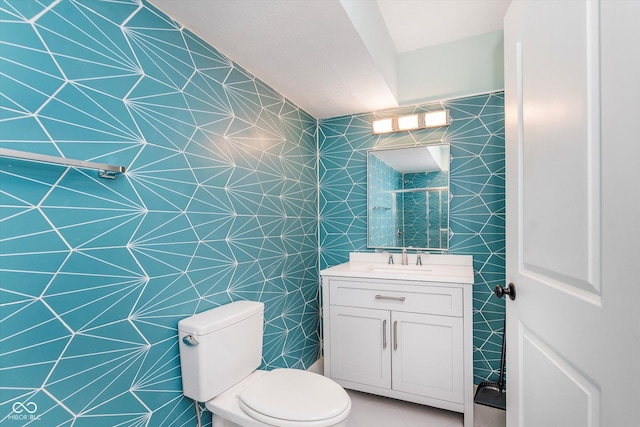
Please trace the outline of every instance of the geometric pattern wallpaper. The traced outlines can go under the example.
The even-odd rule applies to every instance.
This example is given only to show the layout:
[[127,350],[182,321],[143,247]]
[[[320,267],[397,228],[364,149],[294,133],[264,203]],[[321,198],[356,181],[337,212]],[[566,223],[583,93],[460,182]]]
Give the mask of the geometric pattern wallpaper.
[[176,330],[179,319],[236,300],[258,300],[266,303],[263,367],[309,367],[320,355],[318,290],[317,189],[317,121],[292,103],[152,6],[135,0],[93,1],[11,0],[0,3],[0,144],[4,148],[125,166],[128,171],[114,180],[100,179],[95,171],[0,158],[0,423],[9,425],[68,426],[194,426],[194,403],[182,395]]
[[[478,383],[487,379],[495,381],[499,372],[504,315],[504,302],[493,295],[492,291],[496,284],[505,284],[505,193],[504,98],[503,91],[486,94],[415,106],[398,108],[375,113],[359,114],[320,120],[318,140],[319,158],[319,219],[320,267],[324,268],[348,261],[348,253],[374,251],[367,247],[367,164],[367,150],[374,148],[406,147],[436,143],[450,143],[450,159],[449,254],[473,255],[474,269],[473,302],[474,340],[474,382]],[[452,123],[447,127],[379,135],[371,135],[371,122],[375,119],[442,109],[449,109]]]

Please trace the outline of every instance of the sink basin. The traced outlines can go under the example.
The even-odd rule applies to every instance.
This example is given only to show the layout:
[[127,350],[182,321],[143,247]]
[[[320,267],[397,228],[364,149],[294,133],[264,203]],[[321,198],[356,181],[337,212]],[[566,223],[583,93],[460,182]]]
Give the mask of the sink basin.
[[429,266],[413,265],[375,265],[370,268],[369,271],[374,272],[429,272],[433,270]]

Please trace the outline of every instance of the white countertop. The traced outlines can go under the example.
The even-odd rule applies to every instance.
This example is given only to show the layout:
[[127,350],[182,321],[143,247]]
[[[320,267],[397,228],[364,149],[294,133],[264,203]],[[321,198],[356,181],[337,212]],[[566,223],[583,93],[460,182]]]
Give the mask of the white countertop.
[[460,255],[441,255],[421,254],[422,265],[416,265],[416,254],[408,254],[408,265],[401,265],[401,254],[393,254],[395,264],[388,264],[389,253],[351,253],[349,262],[319,271],[322,276],[334,276],[349,277],[395,279],[430,282],[473,284],[473,261],[472,256]]

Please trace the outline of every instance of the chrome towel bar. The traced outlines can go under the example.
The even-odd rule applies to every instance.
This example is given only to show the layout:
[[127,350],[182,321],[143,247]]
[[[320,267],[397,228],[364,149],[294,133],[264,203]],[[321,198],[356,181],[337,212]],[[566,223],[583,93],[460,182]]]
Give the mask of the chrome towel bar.
[[43,163],[60,165],[76,167],[86,169],[98,170],[101,178],[115,179],[119,173],[124,173],[126,170],[124,166],[116,166],[107,164],[84,161],[34,153],[8,149],[0,148],[0,156]]

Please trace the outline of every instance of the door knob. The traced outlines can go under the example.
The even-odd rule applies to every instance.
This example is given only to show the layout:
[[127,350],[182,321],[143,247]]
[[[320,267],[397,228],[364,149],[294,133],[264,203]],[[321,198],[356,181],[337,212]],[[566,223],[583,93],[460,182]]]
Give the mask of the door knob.
[[511,300],[515,300],[516,296],[516,289],[514,284],[513,283],[509,283],[509,285],[505,288],[504,289],[501,285],[497,285],[494,289],[494,293],[498,298],[502,298],[504,294],[505,295],[508,295]]

